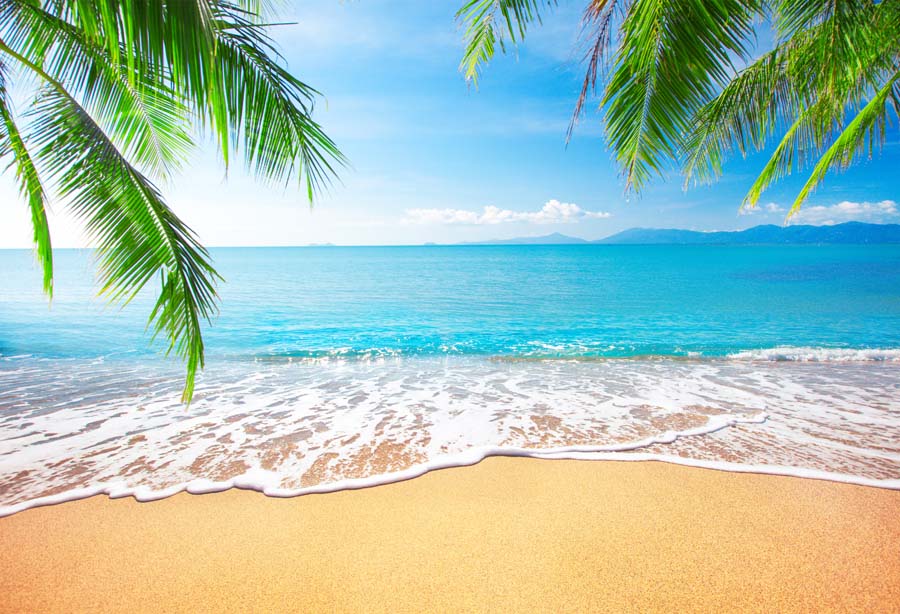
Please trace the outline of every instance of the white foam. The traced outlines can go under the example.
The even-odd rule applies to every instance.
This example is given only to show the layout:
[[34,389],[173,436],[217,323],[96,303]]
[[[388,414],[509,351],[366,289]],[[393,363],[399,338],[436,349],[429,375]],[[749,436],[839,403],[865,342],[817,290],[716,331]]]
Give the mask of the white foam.
[[837,363],[824,369],[749,361],[554,361],[499,363],[477,359],[445,358],[329,363],[241,363],[211,365],[198,385],[196,402],[187,410],[178,402],[180,372],[166,374],[143,365],[24,362],[0,370],[0,483],[10,484],[0,502],[0,515],[100,494],[149,501],[184,491],[198,494],[242,487],[281,497],[365,487],[408,479],[435,469],[469,465],[493,455],[605,460],[658,460],[708,468],[810,477],[884,488],[900,488],[900,430],[895,366],[877,362]]
[[275,497],[292,497],[306,494],[323,493],[352,489],[357,489],[412,479],[434,470],[473,465],[490,456],[524,457],[551,459],[574,458],[590,458],[597,454],[609,454],[638,449],[657,443],[670,443],[681,437],[697,436],[714,432],[736,424],[763,424],[768,416],[761,414],[754,417],[736,419],[717,416],[705,426],[681,431],[669,431],[634,442],[601,446],[574,445],[539,450],[517,447],[479,447],[432,461],[415,465],[405,470],[362,478],[341,480],[308,488],[287,489],[274,486],[261,475],[256,480],[250,475],[218,482],[202,479],[193,480],[185,484],[160,490],[143,487],[133,487],[121,482],[101,485],[91,488],[74,489],[65,493],[35,499],[11,506],[0,506],[0,518],[29,508],[52,505],[102,494],[114,499],[128,497],[144,502],[166,498],[178,493],[204,494],[224,491],[233,488],[253,490]]
[[710,429],[696,429],[679,433],[669,432],[662,436],[622,446],[573,446],[543,450],[523,448],[474,448],[453,456],[415,465],[405,470],[355,479],[345,479],[306,488],[290,489],[273,487],[263,480],[254,480],[246,476],[225,481],[195,480],[185,484],[162,490],[135,488],[122,484],[114,484],[74,490],[9,506],[0,506],[0,518],[28,509],[58,504],[104,494],[113,499],[131,497],[140,502],[149,502],[164,499],[183,492],[200,495],[226,491],[234,488],[257,491],[269,497],[283,498],[369,488],[413,479],[435,470],[472,466],[491,456],[532,458],[545,460],[642,461],[657,461],[693,467],[741,473],[750,473],[813,479],[863,486],[900,490],[900,479],[875,479],[799,467],[772,465],[749,465],[724,461],[709,461],[666,455],[643,453],[624,453],[656,443],[669,443],[679,438],[710,433],[738,423],[751,424],[765,422],[766,417],[762,416],[755,420],[730,420],[717,422]]
[[729,354],[728,358],[732,360],[763,361],[820,362],[900,362],[900,349],[856,349],[782,346],[773,348],[743,351]]

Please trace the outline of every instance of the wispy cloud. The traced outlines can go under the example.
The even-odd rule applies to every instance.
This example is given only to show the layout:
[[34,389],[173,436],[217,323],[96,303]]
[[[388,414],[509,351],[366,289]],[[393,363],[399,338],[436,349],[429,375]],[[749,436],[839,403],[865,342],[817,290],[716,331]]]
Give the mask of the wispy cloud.
[[770,202],[764,206],[750,207],[743,207],[738,210],[738,215],[743,216],[748,216],[758,214],[764,214],[785,213],[786,209],[775,203]]
[[[900,205],[894,200],[884,200],[878,202],[858,201],[843,201],[833,205],[804,205],[796,214],[786,221],[787,224],[796,225],[802,224],[815,225],[832,225],[852,221],[875,223],[881,223],[900,222]],[[753,208],[743,208],[737,213],[741,216],[759,215],[765,217],[776,216],[782,220],[787,216],[788,208],[773,202]]]
[[487,205],[481,212],[471,210],[447,208],[441,209],[434,208],[428,209],[424,208],[406,209],[405,222],[413,224],[470,225],[493,225],[513,222],[539,224],[575,223],[585,219],[599,219],[611,217],[611,213],[598,211],[588,211],[573,203],[563,203],[555,199],[548,201],[539,211],[516,211]]
[[898,203],[892,200],[885,200],[878,202],[859,202],[845,201],[829,206],[803,206],[799,212],[790,219],[789,224],[831,225],[849,221],[858,221],[878,223],[885,223],[900,220],[900,209],[898,209]]

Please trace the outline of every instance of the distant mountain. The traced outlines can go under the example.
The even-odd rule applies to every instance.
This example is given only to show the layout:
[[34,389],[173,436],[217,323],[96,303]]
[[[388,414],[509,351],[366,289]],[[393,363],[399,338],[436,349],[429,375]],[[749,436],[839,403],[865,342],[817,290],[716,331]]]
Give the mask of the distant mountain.
[[582,244],[589,243],[586,240],[557,233],[547,235],[534,237],[523,237],[508,239],[502,239],[460,243],[460,245],[532,245],[538,244],[543,245]]
[[765,244],[859,244],[900,243],[900,224],[870,224],[858,222],[848,222],[842,224],[823,226],[800,225],[792,226],[762,225],[739,231],[724,231],[708,232],[674,229],[633,228],[599,240],[590,241],[557,233],[540,236],[465,242],[456,245],[567,245],[590,244],[695,244],[742,245]]
[[827,226],[812,226],[806,225],[788,226],[762,225],[739,231],[701,232],[688,230],[633,228],[594,242],[604,244],[861,244],[900,243],[900,224],[871,224],[856,222]]

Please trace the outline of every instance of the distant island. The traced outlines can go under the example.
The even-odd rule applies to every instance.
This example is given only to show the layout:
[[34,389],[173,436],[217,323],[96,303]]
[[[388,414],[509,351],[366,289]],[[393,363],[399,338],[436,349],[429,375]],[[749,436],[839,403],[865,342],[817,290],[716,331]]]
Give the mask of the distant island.
[[798,225],[792,226],[762,225],[739,231],[715,231],[709,232],[675,229],[632,228],[602,239],[590,241],[557,233],[542,236],[460,243],[457,245],[552,245],[579,244],[642,245],[657,244],[716,245],[807,244],[900,244],[900,224],[872,224],[857,222],[848,222],[840,224],[824,226]]
[[558,233],[549,234],[549,235],[530,237],[521,237],[509,239],[466,242],[459,243],[456,245],[526,245],[530,244],[545,245],[578,244],[587,244],[592,242],[583,239],[569,236]]
[[848,222],[842,224],[823,226],[800,225],[792,226],[762,225],[739,231],[704,232],[673,229],[647,229],[641,228],[629,229],[596,242],[606,244],[784,244],[861,244],[900,243],[900,224],[872,224],[857,222]]

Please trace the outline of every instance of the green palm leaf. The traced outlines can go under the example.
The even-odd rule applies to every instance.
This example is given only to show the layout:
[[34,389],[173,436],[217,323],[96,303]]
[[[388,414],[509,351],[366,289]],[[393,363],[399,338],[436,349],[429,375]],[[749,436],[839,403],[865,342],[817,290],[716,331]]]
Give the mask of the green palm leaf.
[[744,206],[755,206],[764,190],[772,183],[815,162],[842,129],[847,117],[859,111],[891,71],[895,70],[898,47],[896,36],[900,34],[889,3],[874,4],[849,2],[844,9],[813,11],[811,2],[803,12],[796,5],[787,6],[782,30],[791,32],[790,37],[746,68],[697,113],[691,130],[684,141],[685,160],[684,167],[685,180],[711,181],[721,174],[723,164],[734,147],[743,154],[764,149],[774,135],[783,130],[783,135],[745,197]]
[[85,224],[98,246],[101,291],[112,300],[128,302],[157,276],[162,286],[149,325],[168,340],[168,350],[182,357],[188,365],[184,399],[191,399],[197,369],[205,362],[200,322],[211,319],[216,309],[216,273],[207,254],[189,228],[170,210],[151,179],[167,179],[183,164],[193,144],[194,133],[213,135],[227,168],[235,151],[240,151],[249,170],[263,180],[304,184],[310,201],[347,161],[312,116],[319,92],[287,72],[270,39],[262,15],[272,13],[273,2],[263,0],[0,0],[0,60],[12,62],[45,87],[27,112],[30,125],[23,135],[3,93],[0,154],[11,153],[22,189],[32,209],[38,255],[44,265],[46,288],[52,280],[51,251],[44,207],[48,184]]
[[900,79],[900,72],[896,72],[876,93],[868,103],[863,107],[824,153],[814,167],[810,176],[797,196],[789,213],[789,217],[796,214],[805,200],[830,169],[844,170],[851,164],[858,153],[867,151],[870,155],[875,143],[883,143],[886,120],[886,107],[889,100],[894,103],[894,112],[899,113],[897,84]]
[[[869,151],[883,144],[888,98],[897,107],[900,97],[896,87],[883,89],[896,72],[900,55],[900,0],[588,0],[582,27],[586,72],[567,134],[570,138],[587,98],[605,71],[605,82],[600,107],[605,113],[605,134],[624,176],[626,189],[639,189],[655,175],[664,176],[673,162],[682,162],[686,184],[718,180],[725,161],[736,148],[742,155],[765,149],[778,137],[773,152],[745,198],[744,206],[754,206],[765,189],[780,178],[815,163],[810,186],[821,180],[821,171],[849,164],[863,134]],[[473,79],[482,65],[493,56],[500,35],[524,34],[524,26],[534,21],[538,3],[469,0],[458,13],[467,25],[463,70]],[[766,20],[777,35],[775,48],[738,71],[734,65],[748,62],[757,24]],[[513,12],[505,30],[494,23],[503,6],[520,4],[531,11]],[[803,190],[797,202],[802,202],[809,191]]]
[[43,273],[43,289],[51,298],[53,289],[53,259],[50,232],[46,212],[46,194],[36,168],[15,122],[6,85],[5,65],[0,61],[0,159],[6,154],[4,143],[13,157],[12,164],[15,168],[16,175],[20,185],[20,190],[27,202],[31,214],[35,252]]
[[582,20],[582,29],[581,38],[584,42],[585,50],[583,60],[586,65],[585,75],[581,88],[566,135],[567,143],[571,140],[575,127],[581,115],[589,93],[596,93],[597,82],[603,65],[607,62],[607,54],[612,40],[613,22],[617,0],[593,0],[585,10]]
[[48,174],[56,183],[60,194],[84,222],[91,235],[96,240],[100,266],[102,292],[114,300],[128,302],[158,274],[163,288],[150,316],[156,333],[164,333],[169,341],[169,349],[187,361],[188,375],[183,396],[185,402],[192,397],[196,369],[203,366],[204,359],[200,320],[209,320],[215,312],[216,292],[214,282],[217,276],[209,261],[209,256],[183,222],[167,207],[157,189],[125,159],[90,115],[65,91],[50,88],[44,90],[30,112],[35,118],[32,137],[39,149],[36,154]]
[[456,18],[464,27],[465,52],[460,67],[467,80],[477,84],[480,68],[493,58],[497,47],[505,51],[505,37],[515,44],[524,38],[529,24],[535,22],[540,22],[542,12],[553,7],[557,4],[556,0],[468,0],[457,13]]
[[[20,49],[58,83],[65,84],[67,91],[79,93],[83,105],[116,142],[122,143],[124,155],[155,176],[168,177],[181,166],[193,145],[188,118],[188,110],[182,100],[160,75],[154,75],[145,70],[135,70],[132,74],[126,62],[116,66],[106,50],[77,28],[40,7],[21,1],[11,1],[0,18],[7,26],[8,39],[13,47]],[[42,32],[52,31],[56,34],[52,44],[48,46]]]
[[601,105],[606,108],[607,134],[625,178],[626,190],[630,187],[641,188],[653,174],[663,175],[665,164],[677,156],[681,138],[688,129],[693,116],[709,99],[717,88],[724,86],[734,74],[732,57],[746,58],[749,52],[748,43],[753,37],[752,25],[760,5],[755,1],[723,0],[712,2],[700,0],[633,0],[621,28],[621,42],[614,59],[615,68],[605,90]]
[[310,199],[316,189],[324,187],[335,173],[335,166],[346,163],[336,145],[311,118],[317,91],[294,77],[273,60],[274,50],[264,31],[251,23],[232,15],[232,20],[223,19],[217,28],[218,36],[215,86],[221,88],[220,94],[224,103],[226,125],[240,127],[232,134],[234,147],[243,147],[246,164],[257,176],[277,181],[289,181],[292,175],[305,181]]

